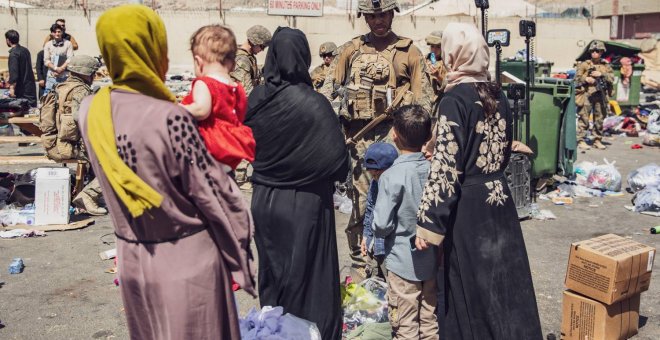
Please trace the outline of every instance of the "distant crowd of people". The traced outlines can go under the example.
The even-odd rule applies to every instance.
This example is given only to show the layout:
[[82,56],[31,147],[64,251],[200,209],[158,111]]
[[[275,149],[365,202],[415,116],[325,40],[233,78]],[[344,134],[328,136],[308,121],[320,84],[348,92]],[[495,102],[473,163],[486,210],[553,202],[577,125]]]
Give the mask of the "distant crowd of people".
[[[78,48],[78,44],[74,37],[66,32],[66,23],[64,19],[58,19],[50,28],[50,32],[44,39],[43,49],[37,53],[36,62],[36,72],[33,71],[31,54],[29,50],[20,44],[20,35],[15,29],[5,32],[6,44],[10,48],[8,61],[9,67],[9,78],[7,82],[9,89],[9,97],[28,100],[32,107],[36,107],[38,99],[53,89],[55,85],[64,81],[68,75],[67,66]],[[35,72],[37,77],[38,89],[35,85]]]

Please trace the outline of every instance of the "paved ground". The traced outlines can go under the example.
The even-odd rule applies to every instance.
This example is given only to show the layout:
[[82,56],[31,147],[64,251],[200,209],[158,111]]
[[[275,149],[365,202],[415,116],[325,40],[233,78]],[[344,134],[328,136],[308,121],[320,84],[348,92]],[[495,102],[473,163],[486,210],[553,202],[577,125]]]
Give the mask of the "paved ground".
[[[98,252],[113,248],[112,226],[108,216],[97,220],[95,225],[78,231],[52,232],[43,238],[29,239],[0,240],[0,339],[127,339],[127,333],[118,288],[113,285],[113,275],[104,273],[113,263],[99,259]],[[524,221],[522,225],[530,260],[544,334],[552,332],[558,335],[561,321],[561,295],[569,248],[572,242],[607,233],[615,233],[660,248],[660,235],[648,235],[648,228],[660,224],[660,219],[630,212],[623,208],[631,200],[631,194],[620,197],[579,199],[571,206],[555,206],[547,201],[539,201],[540,209],[550,209],[558,218],[553,221]],[[578,155],[580,159],[603,161],[603,156],[614,162],[625,177],[632,169],[653,161],[660,162],[660,150],[646,147],[640,150],[630,150],[629,142],[639,143],[641,139],[617,137],[611,140],[612,145],[608,151],[592,151]],[[659,339],[660,334],[660,270],[657,262],[649,292],[642,294],[640,333],[635,339]],[[337,235],[342,269],[349,264],[343,230],[348,217],[337,212]],[[13,257],[23,257],[26,267],[21,275],[8,275],[7,268]],[[239,292],[239,304],[242,314],[259,302]],[[1,145],[0,154],[6,155],[16,153],[15,145]],[[1,166],[0,171],[24,171],[30,167]],[[37,147],[17,149],[22,153],[35,152]],[[342,277],[349,272],[343,269]]]

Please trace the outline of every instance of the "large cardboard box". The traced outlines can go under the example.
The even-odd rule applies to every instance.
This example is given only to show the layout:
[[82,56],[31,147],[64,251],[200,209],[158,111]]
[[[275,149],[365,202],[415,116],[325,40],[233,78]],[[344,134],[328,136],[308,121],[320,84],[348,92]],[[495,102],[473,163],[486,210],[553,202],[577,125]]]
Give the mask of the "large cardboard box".
[[602,236],[572,244],[570,252],[565,280],[566,288],[606,304],[610,304],[623,300],[641,292],[648,290],[650,282],[655,252],[654,248],[623,237],[612,234]]
[[630,298],[608,305],[583,296],[570,291],[565,291],[563,295],[563,308],[561,332],[561,340],[620,340],[627,339],[637,334],[638,330],[639,320],[640,294],[634,295]]
[[35,225],[62,224],[69,224],[69,214],[71,186],[70,182],[71,180],[70,170],[66,167],[60,168],[41,168],[37,169],[35,184]]

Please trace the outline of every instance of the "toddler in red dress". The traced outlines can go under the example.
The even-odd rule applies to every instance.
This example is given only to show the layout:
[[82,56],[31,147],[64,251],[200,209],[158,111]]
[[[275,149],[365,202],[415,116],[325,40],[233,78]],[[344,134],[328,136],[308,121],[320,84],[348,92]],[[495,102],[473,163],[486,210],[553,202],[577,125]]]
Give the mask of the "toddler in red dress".
[[231,30],[220,25],[208,25],[199,29],[191,38],[191,49],[194,61],[196,78],[193,82],[191,92],[182,100],[181,105],[187,109],[199,123],[199,130],[208,150],[215,159],[224,164],[227,172],[234,170],[243,159],[250,162],[254,160],[256,144],[251,129],[243,124],[247,108],[247,101],[245,92],[242,86],[232,80],[229,74],[234,66],[237,47],[235,36]]

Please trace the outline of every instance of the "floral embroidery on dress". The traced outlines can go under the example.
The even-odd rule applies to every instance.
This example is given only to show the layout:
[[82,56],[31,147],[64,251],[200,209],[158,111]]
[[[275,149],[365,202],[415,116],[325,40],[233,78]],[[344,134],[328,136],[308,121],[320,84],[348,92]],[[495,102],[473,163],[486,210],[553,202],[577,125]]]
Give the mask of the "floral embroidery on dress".
[[503,183],[499,180],[484,183],[488,189],[491,190],[486,201],[488,204],[495,205],[493,204],[500,205],[504,205],[505,200],[509,197],[504,193]]
[[456,161],[455,157],[459,150],[459,147],[456,138],[451,130],[453,126],[459,126],[456,122],[447,120],[447,116],[440,116],[436,125],[436,132],[437,137],[434,155],[431,164],[429,180],[425,186],[418,214],[418,218],[424,222],[432,222],[426,217],[426,213],[432,206],[436,206],[443,201],[441,194],[445,194],[447,198],[453,196],[455,192],[454,185],[458,179],[460,173],[456,167]]
[[504,151],[507,145],[506,134],[506,121],[498,112],[488,117],[483,121],[479,121],[476,126],[476,133],[485,135],[479,147],[479,155],[476,164],[484,173],[492,173],[500,170],[504,159]]
[[[484,120],[478,122],[475,129],[478,134],[484,135],[483,139],[479,147],[479,156],[475,164],[486,174],[496,172],[500,170],[504,161],[504,152],[508,144],[506,137],[506,121],[498,111],[494,114],[489,116]],[[508,196],[504,193],[503,184],[499,179],[491,182],[484,183],[490,192],[486,200],[489,204],[503,205]]]

